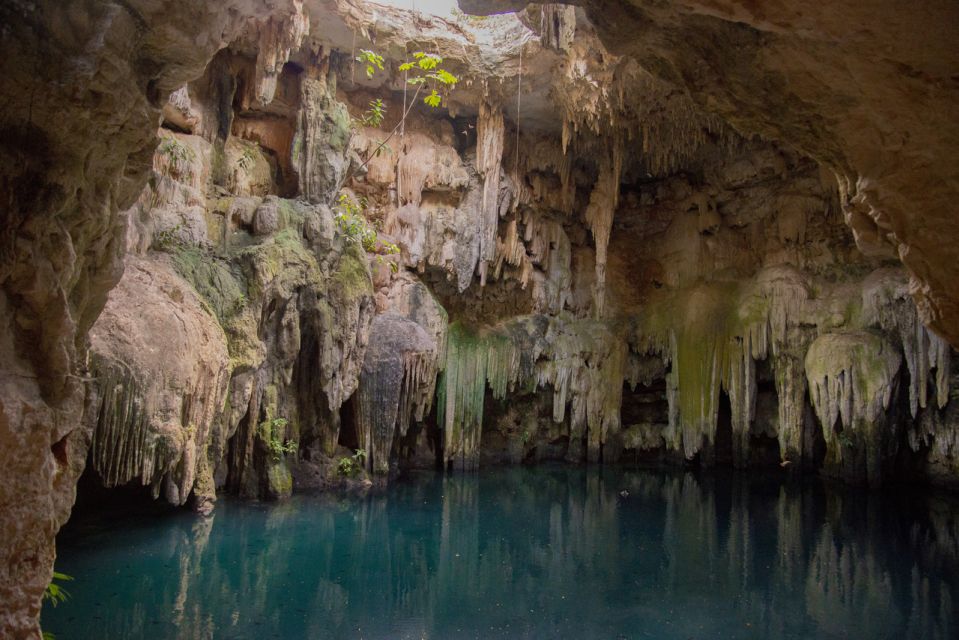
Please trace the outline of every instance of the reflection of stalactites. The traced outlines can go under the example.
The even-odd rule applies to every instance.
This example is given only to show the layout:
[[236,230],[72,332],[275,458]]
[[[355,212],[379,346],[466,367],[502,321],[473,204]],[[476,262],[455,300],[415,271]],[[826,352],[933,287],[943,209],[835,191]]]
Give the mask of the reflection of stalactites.
[[189,543],[183,545],[183,550],[178,554],[179,560],[179,578],[175,603],[173,609],[175,624],[179,627],[184,625],[186,606],[189,599],[190,588],[193,584],[194,578],[199,572],[199,567],[210,538],[215,516],[211,516],[197,519],[191,528],[191,535],[188,539]]
[[501,167],[504,145],[505,124],[502,111],[499,107],[495,107],[484,100],[480,106],[477,128],[477,170],[483,178],[483,195],[481,211],[481,220],[479,273],[481,281],[481,285],[485,285],[488,266],[495,258],[496,250],[496,233],[498,224]]
[[844,537],[834,533],[832,525],[827,523],[823,527],[810,555],[805,591],[808,613],[824,637],[845,635],[845,620],[859,620],[858,630],[862,637],[881,637],[888,634],[890,629],[901,629],[903,623],[900,608],[888,606],[894,600],[893,575],[877,559],[868,546],[855,542],[844,542]]

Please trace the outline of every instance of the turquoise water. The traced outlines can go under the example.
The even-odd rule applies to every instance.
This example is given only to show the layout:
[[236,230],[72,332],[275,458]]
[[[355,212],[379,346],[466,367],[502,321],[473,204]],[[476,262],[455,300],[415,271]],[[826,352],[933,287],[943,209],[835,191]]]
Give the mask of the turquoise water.
[[495,469],[468,476],[418,475],[400,482],[381,495],[362,497],[299,496],[279,506],[221,501],[213,517],[204,520],[187,513],[74,521],[60,536],[57,568],[77,578],[68,585],[72,599],[43,613],[43,627],[61,639],[268,638],[774,638],[957,638],[959,633],[959,507],[952,499],[831,490],[821,485],[674,474],[539,467],[532,469]]

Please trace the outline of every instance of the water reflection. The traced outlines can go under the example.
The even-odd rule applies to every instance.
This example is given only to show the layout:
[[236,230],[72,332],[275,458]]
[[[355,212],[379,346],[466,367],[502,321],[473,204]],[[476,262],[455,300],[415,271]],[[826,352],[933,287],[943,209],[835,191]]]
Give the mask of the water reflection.
[[361,498],[302,497],[280,506],[223,504],[212,519],[198,520],[187,514],[66,530],[57,567],[75,576],[70,602],[44,614],[44,628],[68,638],[473,638],[477,637],[778,638],[956,638],[959,630],[954,599],[959,593],[959,510],[952,499],[836,491],[813,484],[782,485],[757,479],[701,479],[691,475],[544,468],[487,471],[478,476],[423,475],[394,487],[386,495]]

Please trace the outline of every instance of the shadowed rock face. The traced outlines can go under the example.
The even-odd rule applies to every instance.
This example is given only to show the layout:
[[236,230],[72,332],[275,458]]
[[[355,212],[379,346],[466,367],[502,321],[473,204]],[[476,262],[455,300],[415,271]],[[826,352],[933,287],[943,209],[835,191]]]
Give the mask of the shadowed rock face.
[[232,40],[258,16],[289,13],[293,3],[232,0],[217,3],[157,2],[14,2],[0,6],[0,94],[0,199],[4,216],[0,252],[0,303],[3,327],[0,427],[0,536],[0,633],[6,637],[36,636],[40,596],[52,573],[54,533],[69,514],[75,481],[83,463],[73,453],[84,437],[77,432],[83,409],[86,335],[121,273],[122,227],[117,213],[134,202],[149,174],[161,104],[186,80],[199,76],[215,52]]
[[[959,230],[954,223],[959,189],[959,126],[955,118],[959,103],[955,39],[959,29],[959,4],[945,0],[910,3],[854,1],[812,5],[782,0],[757,1],[575,2],[583,7],[608,50],[633,57],[658,77],[685,88],[694,101],[727,120],[740,131],[783,142],[834,170],[840,185],[846,219],[864,253],[897,255],[915,278],[910,288],[925,322],[954,345],[959,345],[959,241]],[[484,14],[521,9],[527,3],[490,0],[460,0],[464,11]]]

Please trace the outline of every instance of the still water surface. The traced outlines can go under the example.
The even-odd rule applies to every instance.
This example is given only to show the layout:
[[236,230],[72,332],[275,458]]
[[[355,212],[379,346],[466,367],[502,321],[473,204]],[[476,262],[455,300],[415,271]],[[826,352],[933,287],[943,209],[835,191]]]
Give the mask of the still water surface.
[[651,638],[662,639],[765,638],[959,638],[959,506],[953,498],[880,494],[832,489],[817,483],[781,484],[770,480],[540,466],[533,469],[488,469],[477,475],[447,476],[425,473],[400,481],[383,494],[365,497],[299,496],[278,506],[221,501],[213,517],[202,520],[188,513],[75,521],[60,534],[57,569],[76,577],[67,587],[73,598],[43,614],[43,627],[61,639],[473,638]]

